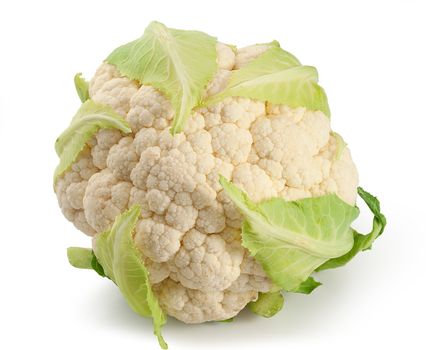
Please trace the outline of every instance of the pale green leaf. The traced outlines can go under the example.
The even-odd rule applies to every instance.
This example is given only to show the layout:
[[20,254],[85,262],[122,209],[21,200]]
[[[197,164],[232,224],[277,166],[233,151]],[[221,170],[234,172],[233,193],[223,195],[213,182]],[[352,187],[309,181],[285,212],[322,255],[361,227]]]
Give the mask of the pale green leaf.
[[243,214],[253,230],[260,232],[264,235],[282,242],[286,246],[296,248],[320,257],[337,257],[349,251],[353,244],[353,236],[348,232],[349,224],[360,214],[358,209],[346,203],[334,194],[330,194],[318,197],[302,199],[295,201],[287,201],[282,198],[273,198],[257,203],[252,202],[245,192],[221,176],[220,183],[229,197]]
[[254,313],[264,317],[268,318],[273,316],[281,310],[284,304],[284,299],[280,291],[277,292],[259,293],[257,300],[248,304],[249,309]]
[[69,263],[74,267],[82,269],[91,269],[98,273],[101,277],[106,277],[103,268],[97,259],[92,249],[88,248],[74,247],[69,247],[67,250],[67,255]]
[[314,67],[300,65],[300,62],[291,54],[283,50],[277,45],[273,45],[264,53],[240,69],[233,71],[228,84],[225,90],[207,99],[205,104],[210,105],[218,102],[227,97],[237,96],[250,98],[264,101],[268,101],[275,104],[284,104],[294,108],[297,107],[305,107],[312,110],[319,110],[328,116],[330,115],[327,98],[325,92],[318,84],[318,74]]
[[92,249],[76,247],[70,247],[68,248],[67,249],[67,255],[69,263],[74,267],[82,269],[92,269],[92,264],[91,266],[93,254]]
[[220,182],[226,193],[241,212],[245,219],[242,228],[242,243],[260,263],[267,274],[275,284],[288,291],[296,291],[302,282],[308,279],[312,272],[330,258],[338,257],[348,252],[353,247],[353,238],[350,228],[350,224],[359,214],[358,208],[349,205],[333,194],[294,201],[286,201],[281,198],[274,198],[258,203],[252,202],[244,192],[221,176]]
[[162,348],[167,350],[167,346],[161,334],[161,329],[166,321],[166,316],[162,310],[152,290],[149,280],[149,275],[148,271],[144,265],[140,251],[136,247],[133,240],[132,235],[140,215],[141,207],[135,204],[127,211],[117,217],[111,229],[100,234],[96,241],[95,248],[95,254],[103,268],[106,276],[115,282],[129,305],[134,311],[140,315],[153,318],[154,332]]
[[77,73],[74,77],[74,82],[77,93],[82,103],[89,99],[89,83],[82,77],[82,73]]
[[145,84],[154,86],[169,98],[174,109],[175,115],[171,131],[173,134],[182,131],[183,127],[193,108],[198,105],[206,86],[217,70],[216,55],[216,39],[202,32],[171,29],[158,22],[152,22],[146,29],[142,37],[118,48],[111,53],[105,61],[116,66],[121,74]]
[[114,128],[126,133],[132,132],[126,121],[110,107],[99,104],[90,99],[83,103],[72,120],[70,125],[59,137],[55,143],[55,150],[60,158],[60,162],[55,171],[54,176],[55,181],[62,174],[71,166],[92,136],[101,128]]

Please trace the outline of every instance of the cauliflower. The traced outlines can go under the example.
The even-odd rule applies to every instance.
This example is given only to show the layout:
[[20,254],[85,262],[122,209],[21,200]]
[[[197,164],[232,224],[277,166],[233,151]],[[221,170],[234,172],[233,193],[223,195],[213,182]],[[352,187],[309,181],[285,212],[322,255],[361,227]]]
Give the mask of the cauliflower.
[[[340,136],[331,130],[325,94],[313,78],[311,67],[303,66],[275,42],[236,49],[202,33],[173,30],[155,22],[147,28],[143,37],[114,51],[98,69],[88,85],[77,75],[79,94],[84,103],[68,129],[56,142],[61,161],[55,174],[55,191],[64,216],[80,230],[93,238],[93,251],[89,266],[114,280],[128,300],[131,307],[142,315],[153,317],[156,333],[164,347],[159,331],[166,313],[186,323],[226,320],[235,316],[249,303],[263,302],[252,309],[271,316],[270,300],[277,312],[278,291],[309,292],[319,284],[310,277],[312,271],[345,264],[359,250],[366,249],[383,230],[384,217],[371,205],[380,227],[367,236],[356,233],[348,227],[358,213],[355,203],[358,191],[369,204],[376,199],[358,189],[358,174],[349,150]],[[148,58],[133,48],[146,49],[144,42],[157,42],[163,40],[176,40],[167,54],[153,44]],[[358,248],[353,244],[361,237],[368,237],[370,241]],[[129,281],[128,271],[138,271],[140,280]],[[71,248],[68,255],[72,264],[82,268],[76,261]],[[177,60],[167,74],[165,67],[173,58]],[[137,257],[132,259],[119,255],[130,251]],[[126,55],[138,62],[138,66],[131,67]],[[125,295],[134,288],[137,297]],[[142,295],[138,283],[145,285]],[[115,239],[119,244],[108,246]],[[300,262],[299,271],[293,264]],[[154,320],[161,313],[160,322]]]

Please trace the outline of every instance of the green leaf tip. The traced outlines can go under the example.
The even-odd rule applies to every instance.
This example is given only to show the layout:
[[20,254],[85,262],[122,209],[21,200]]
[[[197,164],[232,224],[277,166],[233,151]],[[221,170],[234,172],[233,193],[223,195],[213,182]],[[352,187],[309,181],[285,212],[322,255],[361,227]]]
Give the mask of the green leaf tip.
[[69,126],[57,139],[55,143],[55,149],[60,159],[59,164],[55,170],[54,175],[54,182],[72,165],[89,140],[99,129],[110,128],[118,129],[124,133],[130,133],[131,129],[127,121],[110,107],[97,103],[88,98],[81,106],[72,120]]
[[337,268],[345,265],[355,257],[359,252],[371,249],[373,243],[383,232],[387,223],[386,218],[381,212],[379,200],[361,187],[358,187],[358,193],[373,214],[373,222],[371,232],[365,235],[360,233],[353,229],[351,229],[351,233],[353,234],[354,242],[352,249],[342,256],[329,260],[317,268],[316,271],[320,271],[328,269]]
[[175,112],[171,132],[173,134],[181,132],[193,108],[199,104],[206,86],[213,77],[217,70],[216,38],[198,31],[172,29],[159,22],[152,22],[145,30],[143,36],[114,50],[107,58],[107,62],[116,66],[122,75],[139,81],[143,84],[152,85],[168,97]]
[[83,103],[89,99],[89,83],[83,78],[82,73],[77,73],[74,77],[74,82],[77,93],[82,103]]
[[323,284],[319,282],[314,279],[315,278],[309,277],[309,278],[301,283],[296,289],[292,291],[296,293],[309,294],[318,287],[322,285]]
[[153,292],[149,279],[149,273],[144,264],[142,254],[135,245],[132,236],[141,212],[141,207],[138,205],[133,205],[130,209],[119,215],[115,220],[110,230],[101,233],[97,238],[95,246],[95,254],[106,276],[116,283],[125,299],[132,310],[142,316],[153,318],[154,332],[162,349],[167,349],[167,344],[164,340],[161,334],[161,330],[166,321],[166,316]]
[[283,307],[284,303],[284,299],[280,291],[273,292],[263,293],[259,292],[258,299],[248,304],[248,308],[254,313],[267,318],[271,317],[278,313]]

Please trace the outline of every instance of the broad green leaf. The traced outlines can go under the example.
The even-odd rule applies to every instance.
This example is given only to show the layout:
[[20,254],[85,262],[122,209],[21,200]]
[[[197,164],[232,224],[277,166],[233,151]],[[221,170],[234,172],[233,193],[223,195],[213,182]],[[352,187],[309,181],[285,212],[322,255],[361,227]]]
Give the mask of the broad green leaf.
[[257,300],[248,304],[249,308],[252,312],[264,317],[268,318],[273,316],[281,310],[284,304],[284,299],[281,293],[279,292],[259,293]]
[[227,318],[229,319],[221,320],[220,320],[216,322],[226,323],[230,323],[234,321],[234,318]]
[[373,243],[383,232],[386,225],[386,219],[380,210],[380,203],[378,199],[360,187],[358,187],[358,194],[365,202],[373,214],[374,215],[371,233],[365,235],[359,233],[352,228],[352,232],[354,239],[354,244],[351,250],[343,256],[329,260],[317,268],[317,271],[340,267],[347,263],[359,252],[370,249]]
[[111,53],[105,61],[116,66],[121,74],[145,84],[154,86],[169,98],[175,111],[175,115],[171,130],[172,134],[182,131],[183,127],[193,108],[198,105],[206,86],[217,70],[216,55],[216,39],[202,32],[171,29],[158,22],[152,22],[146,29],[142,37],[118,48]]
[[154,332],[158,339],[159,343],[163,349],[167,349],[167,345],[164,340],[161,334],[161,329],[166,321],[166,316],[163,312],[152,290],[149,280],[149,273],[143,263],[141,254],[136,247],[132,239],[132,235],[140,214],[141,209],[139,205],[134,205],[127,211],[117,217],[111,229],[108,231],[101,233],[97,239],[95,247],[95,254],[107,277],[115,282],[129,305],[134,311],[140,315],[153,318]]
[[60,162],[55,171],[54,176],[55,181],[61,175],[71,166],[85,146],[88,140],[101,128],[114,128],[126,133],[132,132],[127,122],[111,108],[97,103],[89,99],[83,103],[72,120],[69,126],[59,137],[55,143],[55,148],[56,152],[60,158]]
[[252,202],[245,192],[221,176],[220,183],[229,197],[243,214],[252,229],[268,238],[276,239],[288,247],[293,247],[319,257],[337,257],[349,251],[353,244],[353,238],[349,230],[349,224],[360,214],[358,209],[346,203],[333,193],[319,197],[302,199],[295,201],[287,201],[282,198],[273,198],[257,203]]
[[303,282],[298,286],[297,290],[294,290],[293,292],[305,294],[310,294],[311,292],[322,284],[311,277],[308,278],[308,279]]
[[92,249],[76,247],[71,247],[67,248],[67,255],[69,263],[74,267],[82,269],[92,269],[92,265],[91,265],[93,254]]
[[227,87],[221,92],[206,100],[206,104],[209,105],[216,103],[227,97],[237,96],[244,97],[266,101],[276,104],[284,104],[294,108],[297,107],[305,107],[312,110],[319,110],[328,116],[330,115],[328,103],[326,95],[323,89],[317,84],[318,80],[318,74],[314,67],[300,65],[300,62],[291,54],[281,49],[278,45],[274,45],[265,52],[242,68],[238,70],[233,71]]
[[82,103],[89,99],[89,83],[82,77],[82,73],[77,73],[74,77],[74,82],[77,93]]
[[358,208],[350,206],[333,194],[294,201],[286,201],[281,198],[274,198],[258,203],[254,203],[248,198],[247,194],[221,176],[220,182],[228,196],[242,213],[245,219],[242,228],[242,243],[261,264],[264,270],[276,285],[288,291],[297,291],[301,283],[308,279],[312,272],[330,258],[338,257],[348,252],[353,247],[353,238],[350,228],[350,224],[359,214]]

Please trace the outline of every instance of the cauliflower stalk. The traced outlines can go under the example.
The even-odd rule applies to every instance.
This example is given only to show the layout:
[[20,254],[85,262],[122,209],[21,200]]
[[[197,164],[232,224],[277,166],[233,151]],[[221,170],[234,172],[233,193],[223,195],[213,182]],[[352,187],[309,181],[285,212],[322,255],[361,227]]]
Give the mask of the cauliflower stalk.
[[[311,276],[315,271],[343,266],[360,251],[370,248],[373,242],[383,231],[386,222],[376,198],[358,187],[357,171],[342,137],[331,130],[327,97],[319,84],[315,68],[304,65],[274,42],[237,49],[201,32],[170,29],[157,22],[152,22],[142,37],[114,50],[101,65],[89,84],[77,73],[75,85],[82,104],[68,127],[57,140],[55,146],[60,161],[54,175],[54,188],[63,213],[77,228],[93,238],[93,249],[68,248],[68,259],[74,267],[92,269],[114,281],[133,310],[141,315],[153,318],[154,330],[162,347],[167,347],[160,333],[167,314],[187,323],[228,320],[238,314],[247,304],[253,312],[270,318],[283,306],[283,291],[309,293],[321,284]],[[357,192],[374,213],[373,230],[364,236],[350,227],[359,212],[355,204]]]

